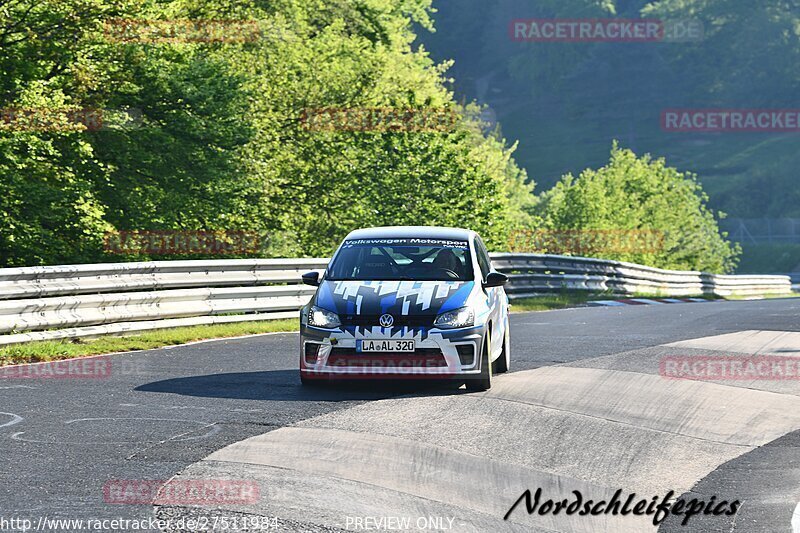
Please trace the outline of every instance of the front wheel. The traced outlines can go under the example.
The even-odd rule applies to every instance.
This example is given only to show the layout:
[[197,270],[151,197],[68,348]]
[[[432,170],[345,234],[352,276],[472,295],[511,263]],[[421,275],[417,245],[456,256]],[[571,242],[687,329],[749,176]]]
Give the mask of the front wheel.
[[475,392],[485,391],[491,388],[492,372],[492,364],[490,359],[491,347],[491,335],[488,331],[484,340],[481,358],[481,372],[478,378],[466,380],[466,388],[468,391]]

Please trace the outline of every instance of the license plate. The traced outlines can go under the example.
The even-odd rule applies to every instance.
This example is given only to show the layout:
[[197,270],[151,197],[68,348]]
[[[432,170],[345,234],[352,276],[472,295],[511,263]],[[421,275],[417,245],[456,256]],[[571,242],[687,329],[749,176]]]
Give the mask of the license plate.
[[357,342],[357,352],[415,352],[415,340],[361,340]]

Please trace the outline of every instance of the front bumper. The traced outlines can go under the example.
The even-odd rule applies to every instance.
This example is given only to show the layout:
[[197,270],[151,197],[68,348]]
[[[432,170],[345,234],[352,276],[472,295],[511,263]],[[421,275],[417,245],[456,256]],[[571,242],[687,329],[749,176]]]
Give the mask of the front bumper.
[[[467,378],[480,374],[480,356],[485,329],[483,325],[457,329],[417,328],[400,327],[394,328],[354,328],[345,326],[332,330],[313,327],[301,323],[300,348],[300,372],[304,379],[428,379]],[[356,353],[356,341],[364,339],[402,339],[415,341],[415,352],[399,353]]]

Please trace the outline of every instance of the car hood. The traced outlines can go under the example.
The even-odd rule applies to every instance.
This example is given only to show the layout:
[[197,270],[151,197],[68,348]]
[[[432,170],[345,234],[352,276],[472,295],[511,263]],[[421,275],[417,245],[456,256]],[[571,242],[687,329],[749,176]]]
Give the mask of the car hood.
[[435,315],[465,306],[475,284],[475,281],[323,281],[316,295],[316,305],[341,315],[365,315],[376,316],[388,313],[394,316],[423,315]]

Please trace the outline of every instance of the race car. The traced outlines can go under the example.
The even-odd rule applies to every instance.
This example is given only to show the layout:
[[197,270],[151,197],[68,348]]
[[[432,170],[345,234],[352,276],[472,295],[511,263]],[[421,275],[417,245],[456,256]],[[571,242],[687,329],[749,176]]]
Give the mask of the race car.
[[509,278],[493,269],[486,247],[475,231],[443,227],[399,226],[362,229],[351,232],[339,247],[322,275],[315,271],[302,275],[303,283],[317,287],[315,294],[300,313],[300,376],[303,384],[335,379],[409,379],[438,378],[462,380],[470,392],[490,389],[493,373],[508,372],[510,361],[509,303],[504,287]]

